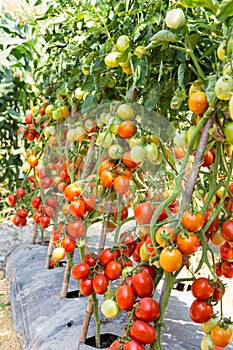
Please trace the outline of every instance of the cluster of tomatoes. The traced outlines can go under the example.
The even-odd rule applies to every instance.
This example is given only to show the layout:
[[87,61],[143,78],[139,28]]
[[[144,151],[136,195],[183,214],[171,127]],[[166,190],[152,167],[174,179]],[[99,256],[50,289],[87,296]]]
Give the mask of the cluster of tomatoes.
[[10,207],[16,207],[17,203],[19,203],[20,207],[16,212],[16,213],[13,219],[13,223],[17,226],[25,226],[27,223],[28,210],[24,208],[22,204],[23,204],[24,197],[26,196],[26,191],[22,188],[21,187],[17,189],[15,194],[10,194],[7,199],[8,203]]

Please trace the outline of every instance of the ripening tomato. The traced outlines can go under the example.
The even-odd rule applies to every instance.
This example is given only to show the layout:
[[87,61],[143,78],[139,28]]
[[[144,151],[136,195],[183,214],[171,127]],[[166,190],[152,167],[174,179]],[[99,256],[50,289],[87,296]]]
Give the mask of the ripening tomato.
[[55,216],[55,212],[53,208],[51,206],[45,205],[43,208],[44,214],[45,214],[51,218],[53,218]]
[[130,335],[131,333],[132,338],[139,342],[143,344],[152,344],[156,339],[157,334],[155,328],[148,323],[144,322],[140,320],[136,320],[130,330]]
[[182,254],[186,255],[190,255],[197,251],[200,245],[199,239],[195,233],[189,232],[184,232],[186,233],[181,232],[177,235],[176,242],[176,243],[178,247]]
[[130,185],[130,181],[128,177],[124,175],[119,175],[115,177],[114,182],[114,188],[116,192],[120,195],[126,194],[128,192]]
[[208,279],[204,277],[199,277],[201,278],[198,278],[193,282],[191,287],[191,291],[194,297],[199,300],[204,300],[208,299],[213,296],[214,292],[214,288],[212,284]]
[[50,217],[46,215],[43,215],[39,217],[39,224],[42,226],[40,227],[47,228],[49,226],[50,222]]
[[88,276],[90,271],[89,270],[89,265],[87,263],[83,262],[76,265],[72,268],[71,273],[73,277],[73,278],[78,279],[86,279]]
[[76,241],[70,238],[66,235],[62,240],[62,245],[64,248],[66,252],[73,252],[76,246]]
[[223,245],[226,241],[226,240],[222,234],[220,230],[216,230],[218,231],[212,232],[210,237],[211,241],[215,246],[219,246]]
[[83,200],[81,199],[76,199],[76,200],[71,202],[69,206],[69,211],[71,215],[77,218],[83,216],[83,215],[85,212],[85,204]]
[[192,232],[196,232],[200,230],[203,227],[204,223],[204,216],[201,212],[193,213],[193,214],[188,210],[186,210],[183,215],[182,218],[182,225],[188,230]]
[[204,333],[206,334],[210,334],[212,328],[217,324],[218,320],[216,317],[212,317],[214,318],[211,318],[207,321],[201,324],[201,327]]
[[112,186],[114,181],[114,176],[113,172],[112,172],[108,170],[103,170],[100,175],[100,183],[103,187],[108,188]]
[[221,228],[221,232],[225,239],[229,242],[233,242],[233,219],[231,218],[227,220],[222,224]]
[[64,191],[64,195],[66,200],[69,201],[73,201],[75,197],[77,197],[81,194],[82,190],[78,183],[76,182],[74,183],[72,183],[67,186],[66,187]]
[[[128,342],[124,344],[123,350],[145,350],[145,349],[144,345],[138,342],[134,339],[133,339]],[[119,349],[118,347],[117,350]]]
[[54,249],[52,253],[52,258],[57,261],[58,261],[62,260],[65,256],[66,252],[64,248],[62,247],[58,247]]
[[118,130],[118,135],[123,138],[130,138],[135,134],[137,130],[134,124],[131,120],[126,120],[119,125]]
[[30,155],[27,160],[31,167],[34,168],[38,165],[39,161],[37,157],[38,156],[32,155]]
[[79,283],[79,289],[82,294],[82,295],[86,296],[90,296],[93,292],[94,293],[93,283],[93,279],[92,278],[88,279],[89,278],[85,279],[82,279]]
[[155,210],[155,207],[149,202],[144,202],[137,204],[134,209],[134,213],[135,219],[139,225],[145,225],[150,224],[151,220]]
[[176,271],[181,267],[182,263],[182,254],[179,250],[179,249],[174,248],[170,248],[169,246],[163,249],[160,255],[160,264],[163,270],[167,272],[172,272]]
[[96,205],[96,197],[92,195],[93,196],[88,197],[84,195],[82,195],[81,198],[85,205],[86,212],[87,210],[88,212],[94,209]]
[[218,346],[225,347],[231,343],[233,335],[233,332],[231,328],[229,327],[221,327],[221,326],[217,324],[211,329],[211,333],[210,333],[213,343]]
[[207,321],[213,316],[214,312],[213,307],[205,302],[206,301],[198,300],[197,299],[191,304],[190,311],[190,317],[194,322],[199,323],[203,323]]
[[26,194],[25,190],[22,188],[18,188],[16,191],[16,195],[19,197],[23,198]]
[[120,308],[121,309],[126,311],[131,309],[132,308],[135,301],[135,295],[133,290],[131,286],[127,284],[125,284],[117,288],[116,293],[116,299],[117,303]]
[[116,261],[111,261],[106,265],[105,270],[105,274],[109,280],[115,280],[119,278],[121,274],[122,270],[122,264]]
[[108,280],[106,276],[102,274],[103,275],[98,275],[93,278],[93,285],[94,291],[98,294],[102,295],[103,294],[107,291],[108,285]]
[[142,272],[137,273],[132,276],[132,287],[136,295],[140,297],[140,298],[149,297],[152,295],[154,288],[154,283],[152,278],[150,274],[143,270]]
[[[119,217],[121,221],[125,220],[128,216],[128,211],[127,207],[123,207],[123,209],[122,207],[120,211],[119,209]],[[117,205],[114,209],[114,217],[117,221],[118,215],[118,209]]]
[[207,110],[208,106],[207,96],[206,96],[205,92],[201,91],[199,91],[194,93],[189,96],[188,101],[188,105],[190,110],[194,113],[198,114],[202,114]]
[[163,247],[167,246],[172,242],[170,241],[175,242],[176,238],[176,234],[174,234],[174,230],[169,226],[162,225],[156,230],[155,235],[155,239],[159,246]]
[[140,300],[134,305],[135,309],[135,314],[137,318],[138,319],[139,319],[146,322],[152,322],[158,319],[160,315],[160,307],[157,301],[150,297],[145,297]]
[[130,154],[130,151],[128,151],[124,153],[122,157],[122,161],[124,165],[128,168],[135,168],[139,166],[139,164],[133,161]]
[[118,250],[114,250],[110,248],[106,248],[101,252],[99,260],[101,265],[106,267],[109,262],[114,260],[118,258],[119,256],[119,252]]
[[85,232],[85,226],[82,220],[79,219],[73,222],[69,222],[67,225],[67,232],[70,237],[74,240],[75,240],[83,236]]
[[15,206],[15,205],[17,201],[17,196],[14,194],[12,194],[8,196],[8,203],[11,207]]

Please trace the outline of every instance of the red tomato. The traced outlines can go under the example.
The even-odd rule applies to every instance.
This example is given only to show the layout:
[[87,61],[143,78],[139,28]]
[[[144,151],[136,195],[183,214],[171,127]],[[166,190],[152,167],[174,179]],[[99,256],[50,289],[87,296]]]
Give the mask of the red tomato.
[[52,218],[56,215],[55,214],[54,210],[51,206],[45,205],[43,209],[44,210],[44,214],[45,214],[51,218]]
[[[219,223],[219,220],[218,215],[214,220],[209,227],[206,232],[211,233],[217,231]],[[205,223],[207,223],[209,220],[212,214],[212,210],[211,209],[207,209],[204,214]]]
[[13,221],[14,225],[19,226],[21,221],[21,217],[17,215],[15,217],[14,215]]
[[134,124],[131,120],[126,120],[119,125],[118,130],[118,135],[123,138],[130,138],[135,134],[137,130]]
[[199,248],[200,244],[199,240],[196,234],[194,233],[186,233],[180,232],[177,236],[176,243],[178,247],[182,254],[189,255],[193,254]]
[[84,235],[85,231],[85,226],[83,222],[79,219],[73,222],[70,222],[68,223],[66,228],[67,230],[67,232],[72,239],[75,240],[82,237]]
[[152,240],[150,236],[148,236],[145,242],[145,247],[147,252],[151,255],[155,256],[156,254],[156,252],[154,248]]
[[24,217],[20,217],[20,224],[21,226],[25,226],[27,223],[27,219]]
[[64,248],[66,252],[73,252],[76,246],[76,241],[70,238],[66,235],[62,240],[62,245]]
[[139,225],[143,225],[150,224],[151,220],[155,210],[155,207],[149,202],[144,202],[136,205],[136,206],[134,209],[134,213],[135,219]]
[[215,270],[218,277],[221,277],[222,276],[221,265],[223,265],[219,262],[218,261],[215,265]]
[[75,197],[77,197],[81,194],[82,190],[78,183],[76,182],[74,183],[72,183],[67,186],[66,187],[64,190],[64,195],[66,200],[69,201],[73,201]]
[[96,205],[96,197],[92,196],[91,197],[87,197],[84,195],[82,195],[81,198],[85,204],[85,207],[88,212],[94,209]]
[[213,296],[214,292],[214,288],[212,284],[210,283],[208,279],[204,277],[199,277],[201,278],[198,278],[193,282],[191,287],[191,291],[194,297],[199,300],[205,300]]
[[212,341],[216,345],[224,348],[225,347],[230,344],[232,340],[233,332],[231,328],[229,327],[221,327],[221,326],[217,324],[211,329],[211,333],[210,333]]
[[58,206],[58,200],[54,197],[50,197],[46,200],[45,204],[50,206],[54,209],[56,209]]
[[143,245],[144,241],[139,241],[141,242],[136,242],[136,246],[133,253],[133,257],[134,261],[139,262],[141,261],[140,252],[141,246]]
[[71,215],[75,217],[79,217],[83,216],[83,215],[85,211],[85,205],[84,201],[80,199],[76,199],[76,200],[71,202],[69,206],[69,211]]
[[89,265],[83,262],[76,265],[72,268],[71,273],[72,274],[73,278],[78,279],[86,279],[88,276],[90,271],[89,270]]
[[233,210],[233,200],[230,199],[230,197],[226,197],[224,201],[224,207],[230,211],[231,213]]
[[116,300],[118,305],[120,309],[125,310],[129,310],[133,307],[135,300],[135,295],[133,290],[131,286],[126,284],[117,288],[116,293]]
[[21,208],[21,209],[17,211],[17,215],[18,215],[22,218],[26,218],[28,215],[28,210],[27,210],[23,208]]
[[150,275],[152,278],[154,280],[156,276],[157,272],[156,273],[156,268],[154,266],[144,265],[142,267],[143,270],[149,274],[150,274]]
[[[121,221],[125,220],[128,216],[128,211],[127,207],[122,207],[124,208],[121,208],[119,215],[120,215],[120,219]],[[118,215],[118,209],[117,205],[114,209],[114,217],[117,221]]]
[[233,262],[231,262],[225,261],[221,266],[221,271],[224,277],[229,278],[233,278]]
[[[145,350],[145,349],[144,345],[143,345],[135,340],[133,339],[131,340],[125,344],[123,350]],[[119,348],[116,349],[119,350]]]
[[16,195],[19,197],[23,198],[26,194],[25,190],[22,188],[18,188],[16,192]]
[[108,349],[109,350],[109,349],[114,350],[112,349],[119,350],[123,345],[124,344],[120,342],[116,339],[110,346]]
[[155,299],[148,297],[144,297],[146,298],[143,298],[135,304],[135,314],[137,318],[138,319],[139,319],[146,322],[152,322],[158,319],[160,315],[160,307],[156,300],[153,300]]
[[87,263],[90,267],[91,267],[95,266],[98,260],[98,255],[96,253],[92,252],[87,254],[84,256],[83,262]]
[[187,211],[189,210],[185,211],[182,217],[182,224],[188,231],[195,232],[199,231],[203,226],[204,224],[204,215],[200,212],[193,214],[189,211]]
[[190,317],[194,322],[199,323],[203,323],[207,321],[213,316],[214,312],[214,311],[212,306],[207,304],[205,301],[200,300],[196,300],[191,304],[190,311]]
[[214,158],[214,154],[213,151],[209,150],[204,156],[202,166],[204,167],[208,167],[213,164],[215,156]]
[[101,252],[100,256],[99,261],[100,259],[100,263],[102,266],[106,266],[109,262],[114,260],[118,258],[119,256],[119,251],[117,250],[113,250],[110,248],[106,248]]
[[109,280],[115,280],[119,278],[121,274],[122,270],[122,264],[116,261],[110,261],[106,266],[105,270],[105,274]]
[[213,301],[218,302],[221,298],[222,297],[224,296],[225,292],[225,288],[222,284],[222,289],[216,282],[215,286],[216,285],[214,288]]
[[221,259],[226,260],[231,260],[233,257],[233,248],[230,244],[229,242],[226,242],[220,246],[219,250]]
[[17,196],[14,194],[12,194],[8,196],[8,203],[11,207],[15,206],[15,205],[17,201]]
[[94,292],[93,283],[93,279],[84,279],[79,282],[79,286],[80,292],[83,293],[81,294],[85,296],[89,296]]
[[137,341],[143,344],[152,344],[156,339],[157,334],[155,328],[153,327],[149,324],[140,320],[136,320],[133,325],[130,331],[132,337]]
[[104,275],[98,275],[93,278],[93,285],[94,291],[98,294],[102,295],[103,294],[107,291],[108,285],[108,280],[106,276]]
[[231,218],[227,220],[222,224],[221,230],[222,234],[224,237],[228,242],[233,242],[233,219]]
[[49,189],[51,186],[53,182],[52,178],[46,177],[45,177],[41,179],[41,185],[43,189]]
[[44,215],[40,212],[38,211],[34,211],[36,212],[33,214],[33,219],[35,223],[39,224],[39,220],[41,216],[42,216]]
[[36,209],[38,209],[40,204],[41,204],[42,200],[43,199],[39,196],[36,196],[32,198],[31,202],[31,206]]
[[136,274],[132,276],[132,287],[136,295],[140,297],[141,298],[146,297],[150,297],[152,294],[154,289],[154,285],[153,280],[150,274],[143,270],[143,271]]
[[48,227],[50,223],[50,219],[49,216],[45,215],[43,215],[39,217],[39,225],[40,223],[41,227],[46,228]]
[[124,175],[119,175],[114,178],[114,188],[117,193],[121,195],[126,194],[128,192],[130,185],[130,181],[128,177]]

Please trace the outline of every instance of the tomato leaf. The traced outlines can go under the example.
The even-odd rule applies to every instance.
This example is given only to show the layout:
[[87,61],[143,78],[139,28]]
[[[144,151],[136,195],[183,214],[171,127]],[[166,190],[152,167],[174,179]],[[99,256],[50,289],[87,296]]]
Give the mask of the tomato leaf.
[[167,30],[160,30],[154,35],[150,38],[150,42],[152,42],[146,47],[150,49],[151,48],[161,45],[165,42],[173,42],[173,43],[177,41],[176,37],[171,31]]
[[213,0],[201,0],[203,1],[197,0],[184,0],[180,2],[180,6],[181,5],[185,7],[191,8],[199,6],[204,7],[209,9],[215,14],[217,10],[219,5],[217,1]]
[[233,16],[233,4],[232,0],[223,0],[221,4],[218,9],[217,14],[217,16],[216,16],[219,22],[222,22],[228,18]]

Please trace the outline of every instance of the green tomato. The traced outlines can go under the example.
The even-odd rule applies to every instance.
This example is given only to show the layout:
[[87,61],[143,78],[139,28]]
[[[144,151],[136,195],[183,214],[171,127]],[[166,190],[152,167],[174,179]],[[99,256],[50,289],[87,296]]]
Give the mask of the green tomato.
[[233,145],[233,122],[230,122],[226,123],[226,124],[224,128],[224,133],[226,140],[226,142],[232,145]]
[[118,116],[123,120],[133,120],[135,118],[135,114],[133,109],[130,105],[126,104],[121,104],[118,108],[116,113],[117,113]]
[[130,45],[130,40],[128,36],[127,35],[124,35],[120,36],[117,40],[116,44],[117,48],[120,52],[122,52],[127,49]]
[[233,61],[226,63],[223,68],[223,73],[224,77],[226,75],[228,75],[232,74],[233,68]]
[[183,10],[179,8],[175,9],[174,9],[167,12],[165,20],[166,24],[168,28],[175,29],[183,27],[186,23],[186,19]]
[[227,41],[224,41],[218,46],[217,51],[217,55],[219,59],[219,60],[223,61],[225,56],[226,42]]
[[103,148],[107,149],[111,146],[113,139],[112,134],[109,132],[101,132],[101,134],[100,132],[97,140],[98,142]]
[[145,146],[146,153],[146,157],[150,162],[154,163],[158,158],[159,154],[157,145],[154,143],[150,143]]
[[61,112],[60,108],[58,108],[53,111],[52,112],[52,118],[55,120],[59,120],[61,117]]
[[136,145],[131,149],[130,154],[130,156],[133,162],[138,163],[142,162],[145,158],[146,154],[146,150],[143,146],[137,145]]
[[217,81],[215,85],[215,94],[219,100],[230,100],[231,97],[233,92],[233,79],[231,76],[227,75],[223,76],[221,76]]
[[213,342],[210,335],[208,334],[206,334],[203,338],[200,345],[201,346],[201,350],[209,350],[213,348],[214,346]]
[[104,316],[108,318],[112,318],[116,317],[119,313],[120,312],[120,308],[118,306],[117,302],[111,299],[108,299],[104,301],[101,307],[101,311]]
[[119,62],[117,60],[118,56],[119,58],[120,52],[115,51],[117,52],[112,52],[108,54],[105,58],[105,60],[104,60],[106,65],[111,68],[115,68],[119,66]]
[[124,151],[123,147],[118,144],[114,144],[110,146],[108,152],[109,157],[115,160],[120,159],[122,156],[124,152]]
[[76,88],[75,91],[75,98],[80,101],[82,101],[84,97],[85,93],[85,91],[84,91],[80,88]]
[[[196,128],[198,128],[194,125],[192,125],[187,131],[187,140],[188,144],[189,144],[192,137],[193,137],[194,133],[196,133]],[[196,135],[194,143],[193,148],[197,148],[200,140],[201,135],[200,131],[199,133],[196,134],[198,135]]]
[[174,139],[174,144],[179,147],[185,147],[187,144],[187,130],[183,130],[179,132],[177,131],[175,136]]
[[210,334],[212,328],[217,324],[218,320],[217,318],[211,318],[211,319],[201,324],[202,329],[205,334]]
[[129,274],[130,276],[130,274],[134,268],[133,266],[126,266],[122,271],[122,277],[127,277]]

